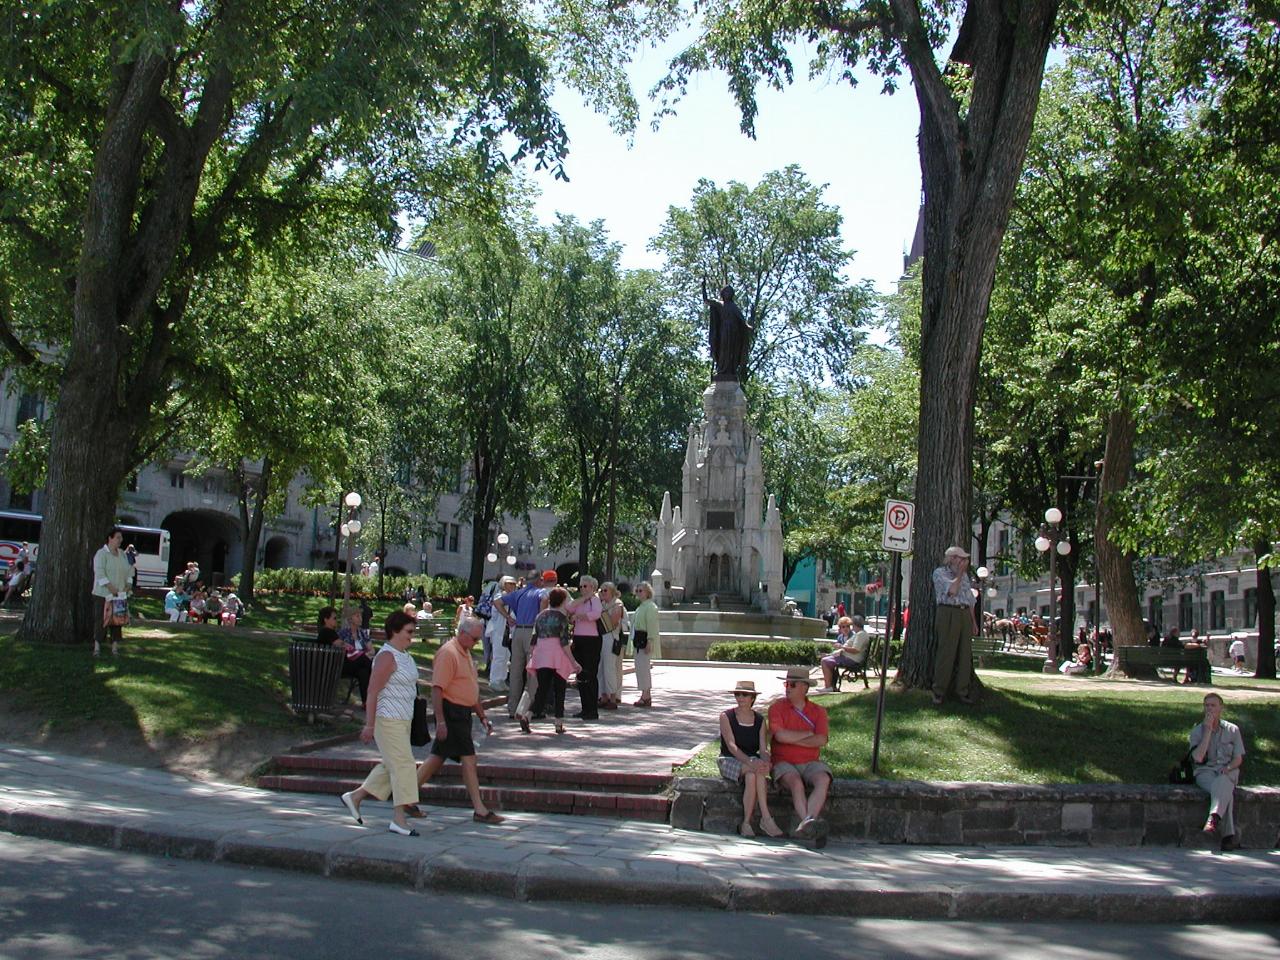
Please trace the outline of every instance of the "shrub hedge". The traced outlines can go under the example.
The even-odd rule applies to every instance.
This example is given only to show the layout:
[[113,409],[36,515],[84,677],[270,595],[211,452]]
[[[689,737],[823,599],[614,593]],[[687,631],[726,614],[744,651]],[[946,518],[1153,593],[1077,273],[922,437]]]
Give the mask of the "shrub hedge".
[[806,665],[818,665],[821,655],[818,645],[810,641],[794,640],[790,641],[747,641],[721,642],[711,645],[707,652],[707,660],[731,662]]
[[[429,575],[384,576],[382,593],[377,592],[377,578],[353,574],[351,581],[351,592],[353,596],[370,599],[401,599],[407,586],[415,589],[421,585],[429,598],[452,598],[466,595],[467,585],[462,579],[450,577],[433,577]],[[255,573],[255,590],[318,596],[327,595],[332,581],[332,571],[294,568],[261,569]],[[345,575],[339,574],[340,589]]]

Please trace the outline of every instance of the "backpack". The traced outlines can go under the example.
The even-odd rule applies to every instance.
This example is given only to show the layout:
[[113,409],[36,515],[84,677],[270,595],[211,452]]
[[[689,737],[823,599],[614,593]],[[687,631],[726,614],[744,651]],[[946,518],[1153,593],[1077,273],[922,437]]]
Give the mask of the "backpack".
[[493,611],[493,603],[499,584],[495,582],[487,588],[476,605],[473,610],[474,615],[483,620],[487,621],[491,618]]

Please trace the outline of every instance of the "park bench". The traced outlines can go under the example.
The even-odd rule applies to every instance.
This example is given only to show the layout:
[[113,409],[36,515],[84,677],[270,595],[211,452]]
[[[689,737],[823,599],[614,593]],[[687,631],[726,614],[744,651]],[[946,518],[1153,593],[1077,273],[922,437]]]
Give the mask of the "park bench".
[[[882,653],[880,648],[885,639],[880,633],[873,634],[865,658],[860,664],[839,667],[834,671],[833,682],[833,690],[839,691],[842,681],[846,679],[854,680],[862,679],[864,683],[864,689],[869,687],[868,670],[874,675],[879,676]],[[893,658],[893,651],[891,650],[891,662]]]
[[1005,645],[1001,638],[992,636],[979,636],[972,639],[972,650],[978,659],[979,666],[983,667],[987,666],[987,658],[1004,651]]
[[1206,650],[1202,648],[1184,649],[1163,647],[1137,646],[1119,646],[1115,653],[1122,671],[1132,677],[1158,678],[1157,668],[1194,670],[1200,678],[1199,683],[1212,684],[1212,673]]

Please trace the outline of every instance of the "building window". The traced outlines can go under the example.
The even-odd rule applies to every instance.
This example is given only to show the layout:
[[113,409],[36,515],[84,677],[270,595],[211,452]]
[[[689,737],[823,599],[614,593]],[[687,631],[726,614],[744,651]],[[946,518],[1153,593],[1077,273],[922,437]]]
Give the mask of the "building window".
[[19,426],[29,420],[42,421],[44,414],[44,399],[39,395],[24,392],[19,399],[15,421],[15,427]]
[[207,475],[202,478],[202,489],[205,494],[214,494],[220,492],[220,486],[218,477]]
[[179,489],[185,489],[185,474],[180,471],[170,471],[170,479],[171,487]]
[[1225,630],[1225,592],[1221,590],[1211,591],[1210,598],[1210,630]]
[[1148,620],[1157,632],[1163,633],[1164,626],[1163,613],[1163,598],[1159,596],[1154,596],[1149,598],[1148,603],[1149,608],[1148,613]]
[[436,549],[439,551],[444,551],[446,547],[447,530],[449,525],[442,522],[439,526],[436,541]]
[[450,524],[449,529],[449,552],[456,553],[460,552],[460,529],[458,524]]
[[1050,606],[1046,604],[1040,606],[1040,615],[1042,619],[1048,620],[1050,615]]
[[1193,596],[1190,592],[1179,594],[1178,607],[1178,629],[1181,631],[1190,631],[1194,627]]
[[129,475],[126,481],[126,488],[127,492],[138,493],[138,472],[135,471]]
[[1244,628],[1251,629],[1257,626],[1257,592],[1256,588],[1247,588],[1244,592]]
[[27,511],[32,510],[33,496],[31,492],[20,492],[10,487],[8,502],[9,508]]
[[1009,561],[1009,554],[1010,532],[1007,527],[999,530],[998,537],[998,553],[1000,558],[997,570],[999,576],[1008,576],[1010,572],[1011,568]]
[[1239,577],[1228,577],[1228,593],[1232,596],[1239,594]]

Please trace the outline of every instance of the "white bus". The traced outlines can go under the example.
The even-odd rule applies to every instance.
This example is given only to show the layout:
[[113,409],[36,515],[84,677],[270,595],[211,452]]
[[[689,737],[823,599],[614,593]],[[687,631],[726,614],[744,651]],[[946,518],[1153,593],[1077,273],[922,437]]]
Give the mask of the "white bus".
[[[137,589],[164,589],[168,584],[168,571],[170,547],[170,533],[166,530],[120,524],[121,529],[124,533],[124,546],[133,545],[136,551]],[[7,571],[16,559],[22,543],[27,543],[29,554],[33,562],[37,561],[42,518],[39,514],[11,511],[0,511],[0,571]]]

